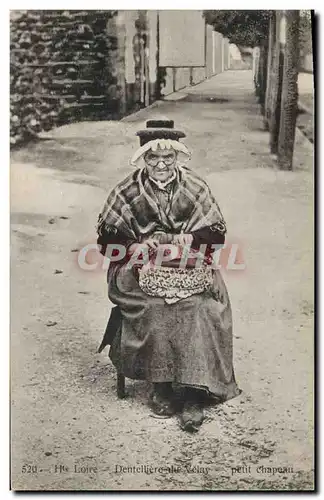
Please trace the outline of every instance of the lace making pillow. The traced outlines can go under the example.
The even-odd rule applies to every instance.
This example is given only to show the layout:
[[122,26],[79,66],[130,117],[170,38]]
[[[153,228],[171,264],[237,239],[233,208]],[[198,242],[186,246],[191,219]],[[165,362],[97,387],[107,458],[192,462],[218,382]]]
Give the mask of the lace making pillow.
[[166,303],[171,304],[195,294],[199,294],[212,287],[213,281],[212,269],[206,266],[197,268],[185,269],[171,268],[165,267],[143,266],[139,271],[139,285],[143,292],[151,296],[164,298]]

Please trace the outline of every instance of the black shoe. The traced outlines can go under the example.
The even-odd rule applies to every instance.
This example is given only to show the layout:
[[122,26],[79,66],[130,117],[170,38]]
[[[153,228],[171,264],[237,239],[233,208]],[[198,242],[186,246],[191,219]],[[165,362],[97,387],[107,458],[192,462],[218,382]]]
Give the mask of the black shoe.
[[150,397],[150,405],[155,415],[160,418],[168,418],[174,415],[175,411],[173,400],[173,396],[172,387],[171,383],[155,383],[153,391]]
[[204,418],[204,414],[202,404],[196,401],[185,401],[182,411],[180,415],[180,426],[182,430],[193,433],[198,432],[203,422]]

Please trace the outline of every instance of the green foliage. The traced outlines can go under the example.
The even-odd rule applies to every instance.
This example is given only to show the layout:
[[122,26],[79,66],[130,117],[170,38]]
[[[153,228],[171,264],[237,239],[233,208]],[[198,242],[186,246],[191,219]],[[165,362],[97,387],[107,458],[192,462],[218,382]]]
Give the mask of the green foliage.
[[230,42],[239,45],[243,45],[252,47],[260,45],[268,36],[269,19],[271,12],[270,10],[215,10],[211,11],[204,11],[204,16],[208,24],[212,25],[216,31],[222,33],[225,37],[229,38]]
[[299,33],[299,37],[300,49],[301,53],[305,54],[312,53],[312,29],[311,10],[301,10],[300,12]]

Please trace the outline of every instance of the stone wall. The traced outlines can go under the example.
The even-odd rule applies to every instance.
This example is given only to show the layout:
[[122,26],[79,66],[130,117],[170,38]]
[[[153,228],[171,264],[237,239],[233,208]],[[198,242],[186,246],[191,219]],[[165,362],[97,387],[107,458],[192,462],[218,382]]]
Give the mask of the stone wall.
[[117,34],[106,28],[110,20],[111,28],[117,11],[15,11],[11,12],[10,69],[10,85],[11,143],[15,145],[26,141],[42,130],[48,130],[54,126],[78,120],[119,118],[120,114],[120,95],[123,90],[119,83],[116,61],[118,54]]

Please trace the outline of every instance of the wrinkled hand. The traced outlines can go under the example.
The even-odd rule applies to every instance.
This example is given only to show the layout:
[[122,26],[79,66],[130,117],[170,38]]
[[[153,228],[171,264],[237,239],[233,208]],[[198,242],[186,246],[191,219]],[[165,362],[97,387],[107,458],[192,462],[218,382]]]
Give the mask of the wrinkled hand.
[[151,250],[155,250],[157,249],[159,245],[159,241],[156,239],[152,238],[148,238],[148,239],[143,241],[142,244],[142,245],[146,245],[149,249],[149,251]]
[[159,244],[158,240],[151,238],[149,238],[140,243],[136,243],[132,244],[129,248],[129,251],[131,254],[140,249],[144,250],[145,246],[148,250],[149,254],[151,254],[155,252]]
[[173,236],[173,243],[182,246],[188,246],[192,244],[193,240],[193,236],[190,234],[185,234],[181,233]]

